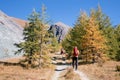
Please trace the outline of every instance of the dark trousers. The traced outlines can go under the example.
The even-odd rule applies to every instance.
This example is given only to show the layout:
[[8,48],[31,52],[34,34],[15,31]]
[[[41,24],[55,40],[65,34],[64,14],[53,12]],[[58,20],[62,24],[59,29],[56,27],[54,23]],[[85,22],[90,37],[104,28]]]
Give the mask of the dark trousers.
[[73,69],[74,67],[76,71],[78,67],[78,57],[73,57],[72,59],[72,63]]

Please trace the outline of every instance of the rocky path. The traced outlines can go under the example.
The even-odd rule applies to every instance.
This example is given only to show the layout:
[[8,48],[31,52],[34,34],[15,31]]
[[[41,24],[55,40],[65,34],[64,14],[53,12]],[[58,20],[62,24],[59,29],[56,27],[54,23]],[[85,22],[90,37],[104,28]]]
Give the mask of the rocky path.
[[53,80],[59,80],[60,74],[61,72],[67,68],[67,66],[65,65],[58,65],[57,67],[56,65],[55,73],[52,79]]
[[[62,72],[67,68],[71,66],[65,64],[67,63],[65,61],[59,62],[58,62],[55,60],[52,62],[57,65],[56,66],[55,72],[52,78],[52,80],[59,80],[60,74]],[[81,80],[91,80],[86,76],[87,75],[82,72],[78,70],[73,72],[77,73],[79,75]],[[57,59],[61,59],[58,57],[61,55],[56,56]]]
[[76,73],[80,76],[81,80],[91,80],[87,78],[89,77],[85,76],[87,75],[82,72],[77,70],[77,71],[74,72]]

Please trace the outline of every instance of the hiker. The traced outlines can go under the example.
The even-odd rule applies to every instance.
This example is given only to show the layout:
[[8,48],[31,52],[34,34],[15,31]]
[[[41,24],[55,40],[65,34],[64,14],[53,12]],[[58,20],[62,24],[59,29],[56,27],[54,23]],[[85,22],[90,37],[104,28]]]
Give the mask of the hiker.
[[73,70],[75,66],[75,70],[77,70],[78,66],[78,62],[79,50],[78,51],[77,47],[76,45],[73,49],[73,53],[72,62]]
[[64,54],[64,51],[62,47],[61,52],[61,54]]
[[62,59],[64,54],[64,49],[62,48],[61,47],[61,51]]

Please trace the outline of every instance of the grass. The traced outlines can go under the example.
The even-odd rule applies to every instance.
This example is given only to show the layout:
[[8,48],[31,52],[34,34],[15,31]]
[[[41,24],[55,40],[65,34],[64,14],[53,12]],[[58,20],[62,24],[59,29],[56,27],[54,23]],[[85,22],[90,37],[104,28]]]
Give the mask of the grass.
[[[0,80],[50,80],[52,75],[50,74],[53,74],[54,70],[55,69],[50,68],[38,69],[25,69],[18,65],[4,65],[3,63],[1,64],[0,62]],[[5,62],[10,63],[14,64],[12,63],[16,63],[20,60],[17,58],[16,59],[12,59],[4,61]]]
[[61,73],[61,76],[59,80],[81,80],[78,74],[76,74],[72,68],[67,68],[66,70]]
[[83,71],[86,75],[87,74],[88,77],[92,80],[120,80],[120,72],[117,72],[116,69],[116,65],[120,64],[120,62],[112,61],[108,61],[102,64],[104,65],[102,67],[98,66],[98,64],[97,63],[84,65],[79,65],[79,70]]

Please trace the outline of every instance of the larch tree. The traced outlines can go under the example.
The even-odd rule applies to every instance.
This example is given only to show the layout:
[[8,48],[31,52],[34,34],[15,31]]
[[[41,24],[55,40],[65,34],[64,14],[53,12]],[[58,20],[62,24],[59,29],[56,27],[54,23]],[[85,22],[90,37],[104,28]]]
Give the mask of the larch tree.
[[49,36],[47,29],[48,31],[48,27],[45,20],[45,8],[46,7],[42,6],[42,10],[41,14],[40,14],[34,10],[33,11],[29,18],[28,19],[29,22],[28,23],[24,29],[23,33],[24,37],[24,41],[18,44],[14,44],[20,49],[15,53],[23,52],[25,57],[25,63],[31,67],[40,67],[40,68],[45,66],[49,66],[50,60],[49,55],[48,57],[49,52],[47,51],[48,49],[46,48],[48,48],[47,44]]
[[104,55],[106,49],[106,45],[105,44],[106,40],[99,29],[99,26],[96,20],[95,21],[95,17],[91,12],[91,14],[88,20],[87,24],[84,28],[86,32],[86,33],[83,37],[82,42],[82,46],[84,50],[83,53],[85,54],[84,58],[86,61],[87,62],[92,60],[92,62],[95,62],[95,58],[98,57],[102,58]]
[[60,42],[59,44],[56,36],[55,36],[52,30],[48,30],[49,36],[49,40],[50,46],[49,44],[50,50],[50,52],[54,53],[58,51],[59,51],[60,47]]
[[84,28],[82,27],[86,26],[87,20],[87,16],[85,12],[81,12],[81,14],[78,19],[76,23],[72,29],[68,32],[68,34],[64,40],[63,39],[62,45],[67,52],[69,56],[71,56],[73,52],[71,51],[73,51],[73,47],[76,46],[77,46],[80,51],[82,50],[82,42],[81,44],[82,37],[85,33]]
[[61,42],[62,46],[65,50],[68,56],[66,57],[69,58],[70,58],[72,50],[72,42],[70,34],[72,34],[70,32],[72,31],[70,30],[63,41],[62,40],[62,44]]
[[117,52],[115,56],[115,59],[118,61],[120,61],[120,25],[119,25],[115,28],[115,32],[117,41],[117,45],[115,45],[119,48],[117,48]]
[[95,16],[96,20],[97,21],[99,26],[99,30],[103,32],[102,35],[106,37],[105,38],[107,39],[106,45],[108,46],[108,50],[107,48],[106,52],[109,58],[114,59],[115,61],[115,57],[118,52],[119,46],[117,42],[116,35],[114,32],[114,28],[111,24],[110,19],[108,16],[103,13],[101,8],[98,4],[98,6],[96,10],[94,9],[95,10],[91,10],[91,13],[92,11]]

